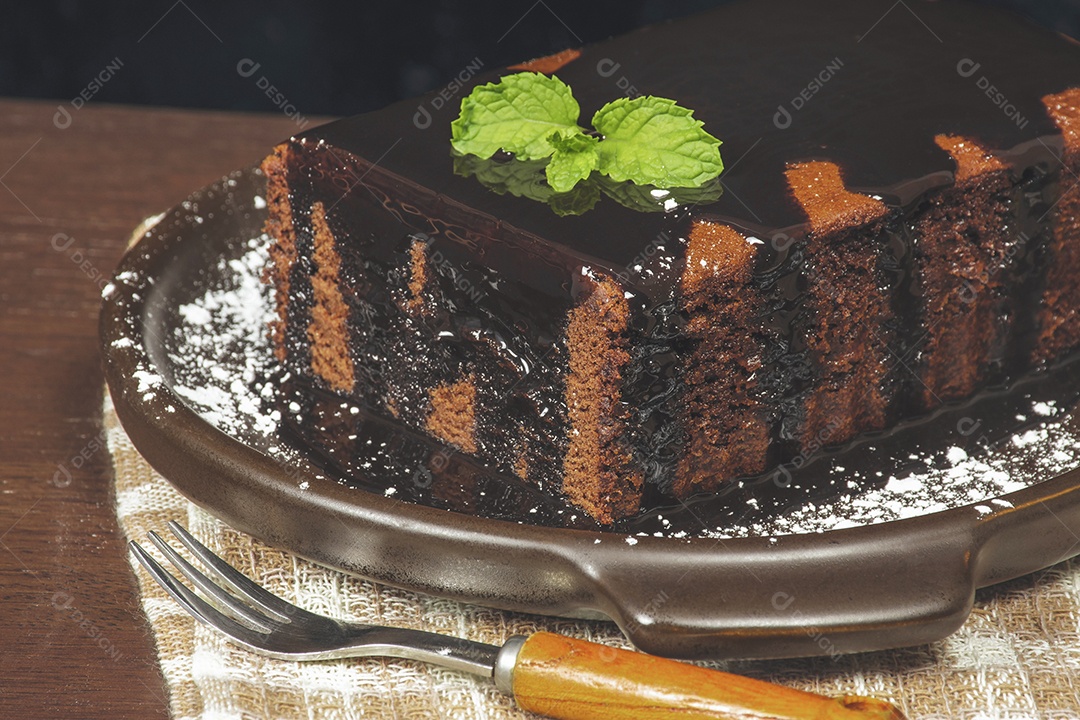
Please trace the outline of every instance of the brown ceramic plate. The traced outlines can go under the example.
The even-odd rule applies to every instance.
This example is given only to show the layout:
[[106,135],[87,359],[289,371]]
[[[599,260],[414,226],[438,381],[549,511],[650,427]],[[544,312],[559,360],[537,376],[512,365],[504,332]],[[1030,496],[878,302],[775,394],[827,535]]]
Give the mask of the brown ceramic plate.
[[234,256],[238,246],[261,234],[263,179],[256,170],[237,173],[197,193],[167,214],[124,256],[103,307],[101,334],[107,380],[120,420],[141,454],[187,497],[231,525],[266,542],[325,565],[388,584],[500,608],[553,615],[610,617],[643,651],[680,658],[766,658],[882,649],[931,642],[956,630],[971,611],[975,589],[1054,564],[1080,551],[1080,470],[1070,471],[1010,494],[989,513],[970,506],[885,523],[812,534],[730,539],[639,537],[628,542],[625,534],[541,527],[440,510],[349,487],[323,477],[303,461],[289,464],[265,451],[277,438],[238,438],[222,432],[187,405],[175,386],[178,369],[169,345],[179,333],[177,308],[224,268],[220,258]]

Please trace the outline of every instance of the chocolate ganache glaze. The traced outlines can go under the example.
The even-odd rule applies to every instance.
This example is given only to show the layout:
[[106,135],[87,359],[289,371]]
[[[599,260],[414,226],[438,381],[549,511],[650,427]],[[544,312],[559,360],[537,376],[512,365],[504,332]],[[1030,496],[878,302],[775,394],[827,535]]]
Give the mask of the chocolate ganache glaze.
[[[807,219],[786,185],[784,170],[792,162],[824,158],[839,165],[850,190],[879,196],[891,207],[911,206],[928,190],[951,184],[956,163],[933,140],[940,133],[971,137],[1013,163],[1018,173],[1031,166],[1059,167],[1061,136],[1039,99],[1078,83],[1080,48],[1009,13],[954,0],[911,3],[911,14],[887,2],[760,0],[722,7],[694,18],[648,27],[590,48],[554,73],[571,87],[582,108],[583,125],[601,105],[625,94],[627,83],[639,94],[667,97],[690,109],[722,143],[724,193],[716,203],[693,209],[767,239],[779,232],[801,236]],[[643,214],[607,201],[580,216],[560,217],[534,200],[492,193],[474,179],[454,174],[448,125],[456,116],[456,103],[446,103],[422,129],[415,122],[419,108],[431,108],[435,94],[310,130],[299,138],[327,143],[377,164],[371,173],[389,175],[429,200],[410,224],[428,230],[469,220],[468,238],[481,248],[501,241],[541,245],[534,255],[556,265],[549,279],[565,277],[564,266],[588,263],[621,274],[665,231],[677,238],[685,234],[685,213]],[[672,282],[650,282],[651,274],[629,273],[629,285],[659,300],[671,291]],[[541,285],[536,266],[521,273],[522,260],[514,255],[504,270]],[[460,95],[512,71],[502,69],[476,76],[461,88]],[[365,178],[352,181],[375,185],[375,178]],[[997,88],[993,97],[987,95],[987,83]]]
[[[645,507],[662,505],[670,495],[686,440],[680,406],[680,358],[710,340],[687,338],[686,259],[694,224],[713,223],[733,228],[756,247],[745,293],[755,299],[737,320],[752,328],[762,361],[749,394],[762,399],[769,469],[833,444],[828,437],[806,438],[815,427],[806,407],[815,380],[807,270],[814,235],[826,235],[811,213],[818,189],[796,198],[792,168],[838,167],[840,188],[882,208],[864,242],[879,243],[868,283],[890,288],[881,307],[880,353],[867,362],[920,357],[919,341],[935,320],[923,308],[926,278],[915,272],[922,228],[935,217],[931,204],[965,179],[943,139],[961,138],[989,152],[1013,185],[993,196],[1006,236],[981,274],[1008,288],[985,300],[996,316],[974,386],[1004,388],[1032,366],[1038,324],[1034,309],[1043,293],[1057,208],[1066,182],[1066,143],[1043,98],[1080,86],[1080,47],[1005,12],[954,0],[932,2],[759,0],[728,5],[695,17],[646,28],[582,50],[555,70],[581,104],[583,126],[602,105],[625,94],[673,98],[723,141],[719,197],[708,203],[676,205],[665,212],[639,212],[605,197],[580,215],[560,215],[541,201],[493,192],[476,178],[457,173],[449,135],[458,100],[477,86],[517,70],[504,67],[464,82],[451,103],[437,93],[313,129],[292,139],[304,161],[288,185],[294,215],[324,202],[326,229],[338,239],[343,282],[377,305],[392,294],[382,278],[391,277],[417,236],[437,252],[450,285],[467,290],[450,316],[428,320],[446,347],[478,331],[497,338],[511,372],[493,362],[479,380],[521,396],[520,415],[536,436],[553,436],[568,409],[543,391],[562,388],[565,361],[556,350],[568,313],[594,285],[594,270],[618,279],[628,307],[629,362],[621,374],[621,400],[628,408],[627,439],[644,474]],[[926,381],[898,373],[880,383],[882,418],[870,424],[876,430],[932,409],[916,385]],[[289,276],[299,302],[290,312],[309,312],[312,241],[297,233],[298,268]],[[444,348],[433,354],[420,388],[436,387],[440,366],[464,366],[463,353]],[[393,371],[357,368],[369,384],[387,383]],[[816,277],[842,284],[844,273],[826,267]],[[294,324],[291,345],[304,348],[304,324]],[[938,402],[972,395],[941,390]],[[566,451],[553,439],[547,455]],[[815,262],[831,263],[827,247]],[[843,240],[857,250],[861,238]],[[331,465],[350,467],[337,456]]]

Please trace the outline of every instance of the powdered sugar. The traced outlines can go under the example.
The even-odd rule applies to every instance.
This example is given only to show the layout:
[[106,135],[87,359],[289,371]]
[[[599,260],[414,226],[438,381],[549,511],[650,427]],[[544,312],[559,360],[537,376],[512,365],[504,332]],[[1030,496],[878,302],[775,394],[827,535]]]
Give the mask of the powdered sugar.
[[273,406],[273,387],[268,381],[274,368],[267,327],[273,316],[273,289],[261,280],[262,273],[269,261],[268,250],[269,238],[264,235],[247,241],[244,254],[232,259],[221,258],[217,275],[225,279],[222,285],[208,288],[193,301],[178,307],[179,324],[175,331],[179,343],[170,358],[176,369],[174,390],[206,419],[222,431],[242,439],[253,433],[270,436],[277,432],[280,414]]

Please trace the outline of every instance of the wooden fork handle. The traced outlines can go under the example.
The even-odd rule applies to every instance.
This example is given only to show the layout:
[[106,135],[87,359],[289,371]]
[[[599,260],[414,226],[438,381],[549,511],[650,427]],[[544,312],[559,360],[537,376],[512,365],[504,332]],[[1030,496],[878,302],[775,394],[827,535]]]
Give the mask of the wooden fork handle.
[[742,720],[788,719],[795,720],[903,720],[904,716],[896,707],[884,701],[852,696],[832,698],[640,653],[617,649],[542,631],[527,638],[518,653],[511,680],[513,694],[522,709],[562,720],[685,720],[735,718]]

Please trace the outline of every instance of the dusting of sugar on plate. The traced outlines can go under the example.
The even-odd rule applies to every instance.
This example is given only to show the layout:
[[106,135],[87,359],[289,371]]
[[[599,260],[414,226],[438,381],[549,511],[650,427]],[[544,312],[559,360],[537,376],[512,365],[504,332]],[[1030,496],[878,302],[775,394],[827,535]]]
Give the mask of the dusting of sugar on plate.
[[[1007,440],[1010,452],[991,452],[974,456],[959,448],[946,450],[946,463],[901,477],[891,477],[883,487],[837,496],[826,505],[810,503],[765,520],[738,523],[703,533],[717,539],[773,535],[820,533],[841,528],[869,525],[920,516],[965,506],[978,505],[975,509],[981,515],[992,513],[995,507],[1011,508],[1013,504],[998,497],[1017,491],[1062,474],[1080,466],[1080,434],[1066,416],[1017,433]],[[1033,478],[1032,467],[1038,467],[1038,476]],[[1061,414],[1061,409],[1053,408],[1053,415]],[[911,459],[922,459],[916,454]]]
[[262,281],[262,274],[269,261],[269,237],[262,235],[248,241],[237,258],[220,258],[216,274],[225,279],[220,286],[210,287],[192,301],[177,307],[176,349],[169,357],[175,368],[174,391],[205,419],[223,432],[242,439],[250,433],[271,436],[278,431],[280,413],[275,407],[273,383],[269,381],[275,369],[267,326],[274,316],[273,288]]
[[162,379],[160,375],[152,371],[141,369],[137,369],[132,373],[132,377],[138,382],[137,391],[146,394],[152,394],[149,392],[161,385]]
[[954,465],[958,465],[968,459],[968,453],[962,448],[954,446],[948,449],[946,456],[948,462]]
[[1051,417],[1056,413],[1055,404],[1051,402],[1037,402],[1032,407],[1033,411],[1038,415],[1044,417]]

